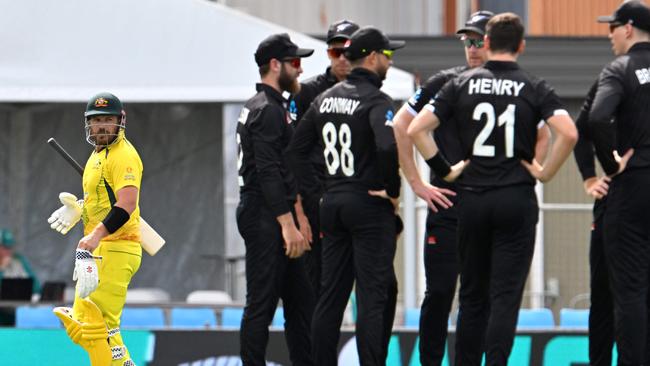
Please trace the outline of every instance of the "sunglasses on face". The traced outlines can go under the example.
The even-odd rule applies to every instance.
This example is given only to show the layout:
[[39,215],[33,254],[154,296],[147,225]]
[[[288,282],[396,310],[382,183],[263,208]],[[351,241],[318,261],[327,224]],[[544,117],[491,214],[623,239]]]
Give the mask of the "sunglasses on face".
[[478,49],[482,48],[484,45],[484,40],[482,39],[475,39],[464,37],[461,40],[466,48],[470,48],[473,46]]
[[385,55],[388,59],[392,59],[394,52],[394,50],[387,50],[383,49],[385,50],[380,50],[381,54]]
[[301,67],[301,58],[294,58],[290,59],[286,59],[281,61],[284,63],[289,63],[293,68],[297,68],[296,69]]
[[338,58],[344,53],[345,49],[346,48],[340,47],[331,47],[333,48],[328,48],[327,51],[328,55],[333,58]]
[[615,29],[619,27],[624,25],[624,23],[617,22],[613,22],[609,24],[609,29],[610,33],[613,33]]

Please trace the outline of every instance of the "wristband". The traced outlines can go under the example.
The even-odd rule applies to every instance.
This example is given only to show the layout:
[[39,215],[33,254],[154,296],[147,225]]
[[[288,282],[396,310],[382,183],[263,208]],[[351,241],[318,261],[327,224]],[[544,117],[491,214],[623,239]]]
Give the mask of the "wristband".
[[130,216],[127,211],[122,208],[117,206],[113,206],[111,210],[102,222],[108,231],[108,232],[112,234],[120,228],[129,220]]
[[430,167],[437,177],[442,178],[446,177],[451,171],[450,164],[442,157],[440,153],[436,153],[433,157],[425,161],[429,167]]

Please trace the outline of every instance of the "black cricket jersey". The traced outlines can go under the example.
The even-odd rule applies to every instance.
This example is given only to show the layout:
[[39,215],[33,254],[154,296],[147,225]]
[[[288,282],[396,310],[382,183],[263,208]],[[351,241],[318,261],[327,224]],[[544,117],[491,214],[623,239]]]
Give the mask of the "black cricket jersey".
[[[604,68],[600,75],[596,92],[589,116],[589,121],[593,130],[599,130],[606,129],[608,124],[614,121],[616,126],[616,137],[601,132],[593,139],[596,146],[603,145],[605,149],[613,145],[622,157],[629,148],[634,148],[635,152],[625,169],[646,168],[650,167],[650,42],[641,42],[632,46],[626,54],[618,57]],[[604,168],[607,174],[613,174],[619,169],[617,165]]]
[[[301,87],[300,92],[293,97],[290,106],[290,111],[295,114],[298,126],[300,121],[307,110],[316,97],[323,92],[336,84],[338,81],[332,72],[330,67],[323,73],[312,77],[301,83]],[[304,197],[319,197],[324,189],[325,173],[325,163],[322,152],[317,145],[314,145],[311,153],[310,160],[314,167],[315,175],[310,183],[301,185],[300,188],[300,194]]]
[[375,74],[362,68],[355,68],[346,80],[337,84],[317,97],[301,120],[290,145],[289,151],[299,185],[303,185],[303,178],[312,175],[309,159],[309,153],[314,145],[318,144],[325,163],[325,183],[327,192],[350,191],[387,190],[388,195],[395,197],[399,196],[400,182],[396,144],[393,133],[392,122],[394,111],[392,98],[379,90],[382,80]]
[[293,175],[286,165],[285,156],[285,150],[289,143],[293,132],[292,120],[287,109],[287,102],[280,93],[268,85],[259,83],[256,87],[258,93],[247,101],[239,116],[237,130],[239,183],[241,196],[249,194],[262,195],[272,212],[277,216],[290,212],[290,203],[296,199],[296,183]]
[[[432,102],[436,95],[446,82],[456,77],[463,72],[468,70],[469,66],[459,66],[442,70],[427,79],[407,102],[406,105],[407,110],[415,117],[428,103]],[[453,164],[459,162],[463,156],[458,137],[452,123],[448,123],[437,128],[433,137],[442,155],[445,159]],[[442,177],[436,177],[434,172],[431,170],[430,181],[438,187],[454,188],[455,184],[449,183],[443,180]]]
[[[600,164],[605,171],[618,170],[618,164],[615,160],[613,154],[616,131],[611,123],[603,126],[603,128],[591,128],[593,127],[589,120],[590,113],[598,86],[598,80],[590,88],[576,120],[576,126],[579,133],[579,138],[574,148],[574,155],[583,180],[596,176],[595,168],[594,155],[597,157]],[[601,144],[598,146],[594,146],[594,140],[609,142],[612,144],[606,146]]]
[[424,107],[436,114],[442,125],[452,123],[460,140],[463,161],[469,158],[470,162],[457,181],[458,187],[479,190],[521,184],[535,184],[535,180],[520,162],[522,159],[530,162],[534,158],[538,127],[538,122],[559,114],[568,114],[565,108],[552,88],[543,80],[533,76],[520,68],[516,62],[496,61],[489,61],[483,66],[467,71],[445,84],[432,103]]
[[[575,123],[579,133],[579,138],[574,148],[574,156],[583,181],[596,176],[594,156],[596,156],[600,164],[604,170],[618,169],[618,165],[613,156],[613,145],[603,151],[603,146],[595,147],[592,136],[596,133],[606,133],[614,135],[615,131],[612,124],[607,125],[604,129],[592,131],[589,121],[589,115],[598,86],[598,80],[596,80],[590,88]],[[595,222],[604,213],[605,203],[607,196],[595,201],[593,212]]]
[[296,120],[299,121],[308,109],[311,104],[316,97],[323,92],[336,84],[338,81],[329,66],[324,73],[312,77],[300,83],[301,87],[300,92],[293,97],[293,100],[295,104]]

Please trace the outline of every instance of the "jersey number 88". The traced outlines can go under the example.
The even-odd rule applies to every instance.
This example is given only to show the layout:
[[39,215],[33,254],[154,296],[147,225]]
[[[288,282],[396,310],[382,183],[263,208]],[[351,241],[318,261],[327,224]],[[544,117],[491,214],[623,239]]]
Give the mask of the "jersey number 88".
[[[340,167],[344,175],[349,177],[354,175],[354,157],[353,153],[350,149],[352,142],[351,130],[348,124],[342,123],[338,132],[335,125],[331,122],[327,122],[322,129],[322,133],[325,146],[323,153],[329,175],[335,175]],[[340,153],[336,148],[337,142],[340,147]]]

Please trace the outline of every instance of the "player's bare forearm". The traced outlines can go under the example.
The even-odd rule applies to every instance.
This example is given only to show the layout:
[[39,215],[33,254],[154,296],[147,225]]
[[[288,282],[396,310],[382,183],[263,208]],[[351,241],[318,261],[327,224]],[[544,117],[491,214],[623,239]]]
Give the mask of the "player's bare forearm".
[[549,147],[551,142],[551,132],[549,127],[545,124],[540,128],[538,129],[536,145],[535,146],[535,160],[541,164],[544,164],[547,156]]
[[400,166],[408,182],[412,186],[421,182],[421,178],[417,169],[414,157],[413,150],[414,145],[411,139],[408,135],[408,128],[414,117],[409,113],[404,105],[397,113],[394,119],[394,134],[398,149]]
[[423,110],[412,121],[408,129],[408,135],[412,140],[418,150],[425,160],[427,160],[434,156],[438,152],[438,148],[433,139],[431,133],[439,125],[439,121],[436,115],[427,110]]
[[87,250],[91,252],[95,250],[102,239],[109,235],[109,233],[107,229],[101,221],[100,223],[95,226],[91,232],[80,240],[78,244],[78,248]]
[[294,205],[295,210],[300,232],[303,236],[309,243],[313,242],[311,227],[308,219],[305,213],[303,208],[301,196],[297,195],[296,203]]
[[543,182],[550,181],[557,172],[561,166],[566,160],[573,150],[578,138],[577,130],[571,118],[567,116],[555,116],[550,118],[549,119],[549,124],[557,137],[552,146],[551,151],[544,165],[543,173],[539,179]]
[[414,146],[413,142],[408,134],[408,129],[414,118],[409,112],[406,107],[402,107],[398,112],[394,119],[394,133],[398,149],[400,165],[409,184],[416,195],[427,202],[428,207],[435,212],[439,211],[436,205],[446,208],[453,206],[453,203],[444,195],[456,195],[452,191],[435,187],[422,180],[416,166],[413,150]]

